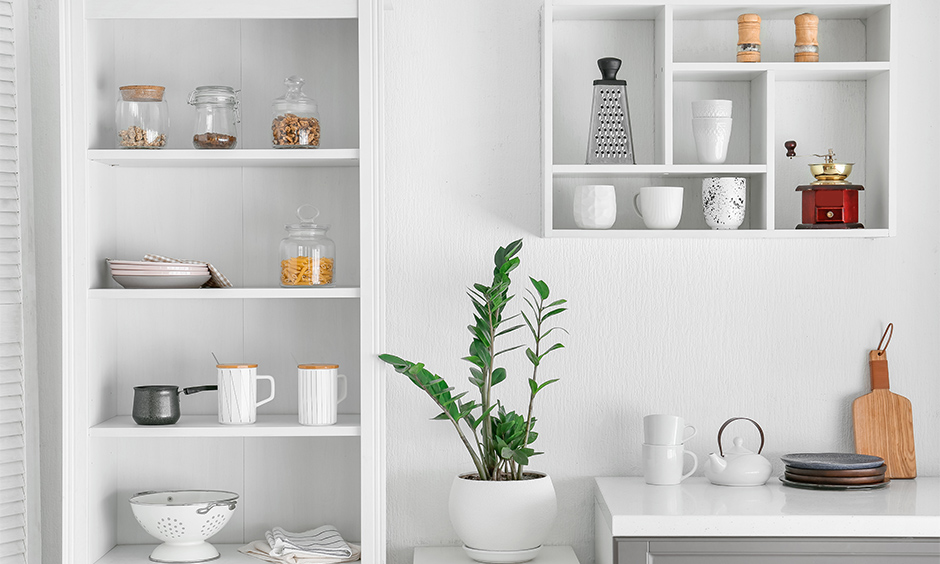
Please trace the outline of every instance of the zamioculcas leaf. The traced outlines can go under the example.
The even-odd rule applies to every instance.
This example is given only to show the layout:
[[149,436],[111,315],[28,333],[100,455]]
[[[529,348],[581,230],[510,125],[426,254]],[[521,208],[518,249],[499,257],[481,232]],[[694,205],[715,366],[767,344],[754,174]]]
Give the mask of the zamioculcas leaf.
[[533,394],[537,393],[538,386],[537,382],[533,379],[529,377],[528,381],[531,393]]
[[553,310],[545,314],[542,318],[543,321],[553,316],[561,313],[565,311],[566,311],[567,308],[560,308]]
[[531,282],[538,292],[542,300],[548,299],[549,294],[549,288],[545,282],[530,277]]
[[543,353],[539,356],[540,361],[543,358],[548,354],[553,351],[559,349],[564,348],[564,345],[560,343],[556,343],[553,345]]
[[531,363],[535,366],[538,366],[539,362],[538,358],[532,350],[531,348],[527,348],[526,350],[526,354]]
[[505,368],[500,367],[493,370],[492,376],[492,380],[491,385],[495,385],[502,381],[506,379],[507,374]]
[[536,391],[540,391],[544,388],[553,383],[559,381],[559,379],[555,378],[557,379],[551,379],[539,385]]

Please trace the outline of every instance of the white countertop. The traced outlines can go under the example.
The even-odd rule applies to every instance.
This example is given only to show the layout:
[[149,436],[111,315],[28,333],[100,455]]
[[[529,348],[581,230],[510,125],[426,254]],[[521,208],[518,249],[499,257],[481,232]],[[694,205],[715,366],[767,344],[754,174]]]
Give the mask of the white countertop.
[[820,491],[785,487],[775,475],[762,487],[729,487],[713,485],[705,477],[688,479],[678,486],[648,486],[641,477],[608,477],[595,479],[595,502],[613,537],[940,537],[940,477],[924,477],[911,480],[894,480],[885,489],[852,491]]

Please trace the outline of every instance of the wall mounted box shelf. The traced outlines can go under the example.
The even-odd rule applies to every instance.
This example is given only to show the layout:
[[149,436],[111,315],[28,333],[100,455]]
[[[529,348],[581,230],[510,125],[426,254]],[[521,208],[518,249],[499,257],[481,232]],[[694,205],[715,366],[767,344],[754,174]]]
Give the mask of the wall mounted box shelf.
[[[543,11],[543,141],[543,236],[550,237],[627,238],[749,238],[754,237],[867,238],[892,236],[896,230],[894,133],[892,100],[897,100],[892,74],[892,23],[890,1],[834,1],[810,6],[819,17],[820,63],[793,63],[794,17],[808,9],[806,5],[775,1],[724,2],[719,5],[695,0],[664,2],[641,0],[546,0]],[[783,143],[790,138],[798,141],[797,154],[825,153],[832,146],[841,160],[856,163],[850,181],[865,186],[863,230],[795,230],[801,218],[798,185],[810,182],[809,158],[786,159]],[[597,76],[596,59],[612,55],[624,61],[619,78],[626,79],[637,165],[585,165],[592,82]],[[727,162],[720,165],[698,165],[691,129],[691,100],[727,98],[734,102],[732,135]],[[734,175],[748,178],[747,215],[739,230],[713,231],[705,226],[701,206],[701,178]],[[675,231],[648,231],[632,210],[632,198],[644,185],[679,185],[685,187],[683,218]],[[583,230],[576,228],[571,207],[575,185],[591,183],[614,184],[618,202],[618,218],[609,230]],[[735,63],[738,15],[748,12],[761,14],[762,62]]]
[[[276,525],[297,531],[331,523],[349,540],[362,543],[364,563],[379,564],[385,560],[384,458],[384,387],[376,355],[382,348],[381,213],[378,207],[381,171],[379,62],[382,12],[379,0],[74,0],[62,3],[63,273],[63,553],[66,564],[145,563],[155,543],[131,515],[128,498],[139,491],[162,489],[223,489],[242,496],[231,522],[210,541],[222,551],[221,562],[254,562],[235,550]],[[213,351],[224,361],[255,362],[278,382],[275,400],[260,408],[256,425],[218,425],[214,392],[183,397],[181,421],[172,426],[138,426],[130,419],[134,385],[154,384],[186,386],[216,383]],[[280,288],[278,244],[300,203],[316,204],[337,248],[335,287]],[[139,259],[146,253],[210,261],[234,283],[234,289],[130,290],[119,287],[109,276],[105,258]],[[170,117],[166,148],[157,150],[115,149],[114,109],[119,85],[154,84],[165,85]],[[271,101],[283,93],[283,80],[294,73],[307,79],[306,93],[319,102],[323,134],[319,150],[270,149]],[[205,84],[225,84],[240,90],[241,119],[236,150],[193,150],[194,109],[185,103],[190,90]],[[338,362],[350,385],[335,426],[315,427],[298,425],[296,356],[299,362]]]

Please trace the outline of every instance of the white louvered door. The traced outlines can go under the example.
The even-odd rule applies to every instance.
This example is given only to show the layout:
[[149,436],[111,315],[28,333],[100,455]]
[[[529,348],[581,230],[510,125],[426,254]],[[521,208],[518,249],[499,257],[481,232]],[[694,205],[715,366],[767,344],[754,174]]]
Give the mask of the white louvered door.
[[[25,213],[23,199],[24,175],[20,174],[21,165],[18,128],[23,128],[23,121],[18,120],[17,85],[23,78],[25,69],[18,70],[17,61],[28,62],[21,52],[17,57],[14,43],[26,51],[25,29],[14,32],[14,8],[25,11],[25,3],[0,1],[0,559],[5,564],[27,563],[27,476],[31,476],[33,455],[27,435],[27,401],[24,354],[28,332],[23,321],[28,311],[24,297],[24,277],[29,263],[23,243]],[[17,14],[16,26],[25,26],[25,14]]]

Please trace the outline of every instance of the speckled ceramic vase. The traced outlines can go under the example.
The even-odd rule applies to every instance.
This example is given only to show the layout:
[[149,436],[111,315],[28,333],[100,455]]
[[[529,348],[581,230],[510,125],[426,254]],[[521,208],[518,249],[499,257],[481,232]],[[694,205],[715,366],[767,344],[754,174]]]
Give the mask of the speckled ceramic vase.
[[709,177],[702,180],[702,194],[704,218],[707,225],[713,229],[725,230],[730,229],[737,229],[744,221],[746,207],[746,179],[742,177]]

